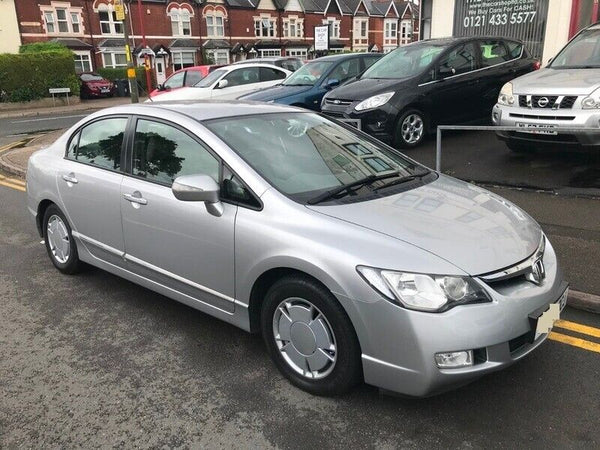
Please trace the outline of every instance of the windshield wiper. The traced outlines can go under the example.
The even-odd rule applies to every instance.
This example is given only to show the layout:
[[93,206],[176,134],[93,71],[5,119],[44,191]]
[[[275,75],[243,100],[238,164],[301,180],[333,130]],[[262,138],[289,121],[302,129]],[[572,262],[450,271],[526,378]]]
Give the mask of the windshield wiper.
[[429,170],[421,172],[402,177],[391,181],[375,189],[375,191],[379,191],[390,187],[412,181],[416,179],[421,178],[429,174],[430,172]]
[[398,172],[389,173],[380,175],[370,175],[361,179],[345,184],[322,193],[313,198],[308,200],[307,203],[311,205],[317,204],[330,199],[340,194],[344,193],[348,195],[353,192],[352,188],[358,187],[371,184],[377,181],[398,176]]

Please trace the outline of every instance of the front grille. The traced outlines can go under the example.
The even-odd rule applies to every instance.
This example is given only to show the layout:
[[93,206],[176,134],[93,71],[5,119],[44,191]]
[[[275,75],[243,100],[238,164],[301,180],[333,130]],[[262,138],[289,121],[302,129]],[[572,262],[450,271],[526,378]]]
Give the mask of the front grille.
[[519,106],[522,107],[545,109],[571,109],[577,99],[577,96],[562,96],[550,95],[546,96],[540,95],[518,95]]
[[510,113],[509,116],[515,118],[533,119],[540,120],[566,120],[566,121],[575,119],[575,116],[556,116],[540,115],[524,114],[514,113]]
[[341,106],[347,106],[351,104],[352,102],[351,100],[333,99],[331,99],[327,98],[326,100],[325,98],[325,103],[330,105]]
[[531,331],[521,335],[509,341],[509,350],[511,354],[512,354],[520,350],[527,345],[531,343]]
[[324,114],[328,116],[338,118],[338,117],[343,118],[345,117],[343,113],[342,112],[332,111],[323,111]]

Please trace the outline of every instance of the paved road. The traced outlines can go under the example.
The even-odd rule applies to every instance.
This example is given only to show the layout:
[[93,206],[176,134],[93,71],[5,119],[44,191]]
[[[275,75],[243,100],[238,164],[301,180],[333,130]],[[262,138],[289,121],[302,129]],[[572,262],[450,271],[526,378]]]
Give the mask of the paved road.
[[[95,268],[73,278],[59,274],[52,266],[26,213],[24,192],[0,186],[0,426],[0,447],[60,448],[110,446],[132,447],[323,448],[599,448],[598,424],[600,413],[600,353],[549,340],[539,350],[511,368],[489,376],[455,392],[424,400],[405,399],[381,395],[376,389],[363,385],[341,398],[315,398],[295,388],[285,381],[271,364],[259,338]],[[590,326],[600,335],[600,316],[566,309],[565,320]],[[558,328],[556,332],[586,340],[588,348],[598,347],[600,338]]]

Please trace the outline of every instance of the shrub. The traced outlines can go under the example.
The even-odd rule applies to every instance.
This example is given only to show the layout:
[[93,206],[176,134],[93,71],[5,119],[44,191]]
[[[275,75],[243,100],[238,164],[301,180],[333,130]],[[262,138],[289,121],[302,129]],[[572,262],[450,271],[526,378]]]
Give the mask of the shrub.
[[[114,81],[118,79],[127,79],[127,68],[98,68],[96,72],[100,75],[109,80]],[[138,84],[139,88],[147,92],[149,92],[156,87],[156,80],[153,71],[151,71],[151,86],[149,90],[146,85],[145,67],[136,67],[136,77]],[[144,95],[144,92],[140,91],[140,95]]]
[[73,96],[79,95],[79,81],[75,72],[72,52],[63,52],[49,51],[51,52],[31,53],[27,52],[19,54],[0,54],[0,92],[5,92],[3,99],[10,101],[29,101],[49,96],[48,89],[52,88],[69,87]]
[[53,52],[56,53],[67,53],[73,56],[73,53],[64,45],[57,42],[45,41],[47,42],[38,42],[22,45],[20,46],[19,51],[20,54],[41,53]]

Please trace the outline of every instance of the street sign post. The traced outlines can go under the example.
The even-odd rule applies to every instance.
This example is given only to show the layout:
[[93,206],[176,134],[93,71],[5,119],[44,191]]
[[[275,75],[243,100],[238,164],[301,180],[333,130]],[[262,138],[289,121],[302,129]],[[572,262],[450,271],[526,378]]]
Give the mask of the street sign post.
[[[125,47],[125,51],[127,63],[127,75],[130,87],[131,97],[131,103],[139,103],[139,97],[137,81],[134,62],[131,54],[131,50],[129,44],[129,28],[127,18],[127,12],[123,4],[123,0],[114,0],[113,3],[117,17],[117,20],[121,20],[124,34]],[[121,7],[122,14],[120,17],[117,12],[117,7]]]
[[123,4],[123,0],[114,0],[114,10],[117,22],[118,21],[124,21],[125,19],[125,9]]

